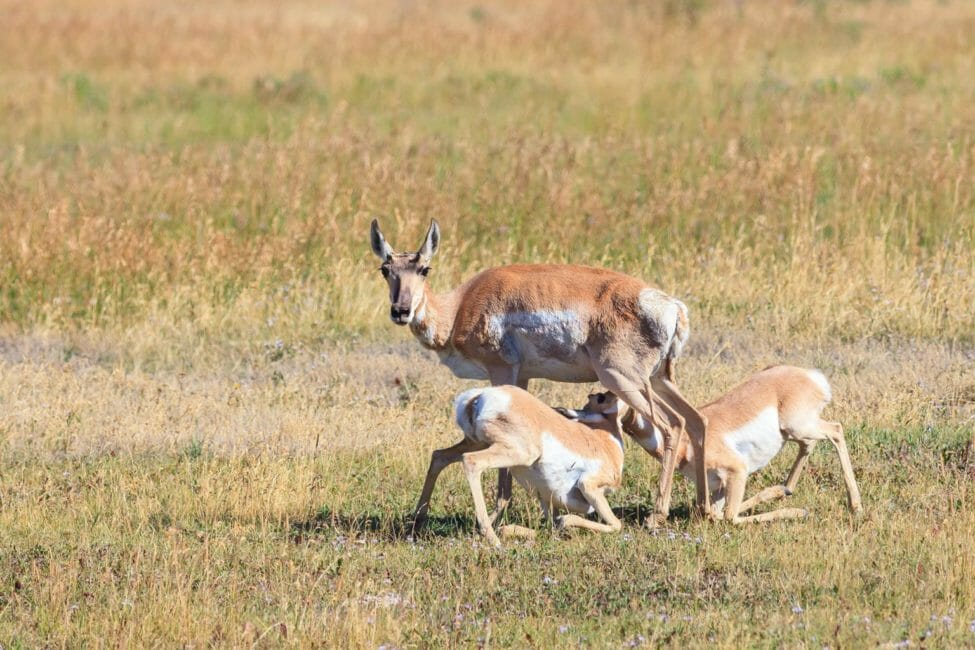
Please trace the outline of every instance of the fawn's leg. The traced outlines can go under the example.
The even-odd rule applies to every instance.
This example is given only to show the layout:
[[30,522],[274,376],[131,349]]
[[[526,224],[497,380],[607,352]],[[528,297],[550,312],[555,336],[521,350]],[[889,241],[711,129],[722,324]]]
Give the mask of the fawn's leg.
[[816,440],[796,440],[799,448],[796,458],[784,484],[770,487],[765,489],[742,504],[740,512],[747,512],[764,503],[791,495],[795,489],[800,476],[816,444]]
[[747,512],[762,504],[791,495],[791,492],[783,485],[776,485],[764,489],[754,496],[742,503],[739,510],[739,513]]
[[740,515],[747,474],[744,470],[733,473],[735,474],[728,479],[728,500],[726,506],[726,518],[736,524],[766,522],[781,519],[800,518],[808,516],[808,511],[796,508],[784,508],[770,512],[757,515],[745,516]]
[[845,441],[842,424],[833,422],[821,421],[820,428],[833,444],[838,454],[847,490],[849,508],[856,513],[862,512],[861,496],[855,478],[850,457]]
[[800,476],[816,444],[817,440],[812,440],[806,441],[798,441],[799,447],[799,451],[785,483],[786,490],[790,493],[795,491]]
[[574,514],[566,514],[561,519],[561,526],[566,527],[576,527],[603,532],[618,532],[623,527],[620,521],[614,514],[606,499],[604,489],[584,484],[579,487],[585,498],[594,508],[605,523],[595,522]]
[[514,462],[508,449],[494,445],[484,450],[465,453],[462,460],[474,502],[476,518],[481,532],[488,541],[495,546],[500,546],[500,540],[495,533],[486,508],[481,481],[481,476],[485,470],[511,466]]
[[448,466],[461,460],[464,453],[474,451],[483,446],[466,438],[449,448],[435,450],[432,454],[431,459],[419,500],[414,513],[414,526],[421,526],[426,519],[430,500],[436,482],[441,472]]

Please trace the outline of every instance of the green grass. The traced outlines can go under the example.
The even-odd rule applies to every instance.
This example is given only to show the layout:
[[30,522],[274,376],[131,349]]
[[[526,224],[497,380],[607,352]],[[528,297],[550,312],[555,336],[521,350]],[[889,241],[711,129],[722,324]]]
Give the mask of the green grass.
[[[739,528],[688,521],[686,509],[678,509],[673,526],[650,533],[636,525],[654,475],[637,449],[630,449],[628,482],[615,500],[628,526],[621,535],[576,535],[567,540],[545,530],[534,543],[513,543],[502,553],[486,548],[474,537],[469,496],[458,471],[445,474],[428,531],[413,535],[406,520],[418,482],[387,454],[323,454],[285,458],[263,455],[226,458],[188,448],[185,454],[80,458],[39,465],[27,459],[4,461],[2,531],[3,619],[15,641],[28,647],[42,641],[75,645],[96,637],[174,643],[191,637],[234,646],[267,632],[270,645],[329,639],[328,645],[435,645],[680,644],[682,639],[721,646],[863,645],[908,640],[915,644],[962,645],[972,644],[972,556],[967,550],[973,520],[971,479],[958,467],[963,438],[946,434],[947,460],[939,451],[892,441],[884,432],[860,431],[851,437],[868,513],[853,520],[845,510],[835,458],[818,451],[793,503],[812,510],[808,522]],[[521,492],[511,520],[540,525]],[[785,474],[787,464],[778,461],[768,475]],[[677,502],[689,502],[689,490],[683,489]]]

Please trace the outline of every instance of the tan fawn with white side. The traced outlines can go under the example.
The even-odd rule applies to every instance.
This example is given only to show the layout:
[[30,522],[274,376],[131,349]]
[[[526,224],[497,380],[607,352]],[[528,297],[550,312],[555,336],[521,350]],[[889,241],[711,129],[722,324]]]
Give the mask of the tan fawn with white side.
[[[532,377],[567,382],[600,382],[648,421],[658,421],[663,431],[662,470],[655,507],[655,521],[666,519],[669,509],[677,440],[686,429],[699,459],[704,456],[705,421],[673,384],[674,365],[690,333],[686,305],[633,277],[603,269],[577,265],[511,265],[484,270],[451,291],[439,295],[426,291],[425,281],[441,238],[438,224],[434,220],[417,252],[395,252],[385,239],[375,219],[371,227],[371,249],[383,261],[380,269],[388,284],[391,304],[390,317],[395,324],[408,326],[423,346],[437,352],[442,362],[462,379],[487,379],[494,385],[510,384],[525,388]],[[424,520],[439,472],[473,449],[467,439],[452,447],[434,451],[415,515],[417,523]],[[503,469],[499,475],[497,516],[510,498],[511,479]],[[697,496],[698,507],[709,513],[708,490],[700,489]],[[703,487],[704,465],[699,468]]]
[[[514,386],[469,389],[455,399],[455,418],[469,450],[462,454],[462,462],[473,496],[477,521],[482,534],[494,545],[499,546],[500,542],[487,511],[481,485],[481,475],[487,469],[509,469],[517,481],[538,498],[545,517],[561,528],[576,527],[603,532],[618,532],[622,524],[611,510],[605,495],[621,486],[624,451],[619,419],[608,413],[587,418],[591,426],[566,418],[526,391]],[[508,525],[499,530],[504,535],[532,536],[535,532],[520,526]],[[604,523],[590,521],[581,515],[596,512]]]
[[[753,375],[721,397],[700,409],[708,421],[706,460],[709,491],[718,516],[736,523],[769,521],[807,516],[806,509],[786,508],[751,516],[741,515],[763,503],[792,494],[810,454],[818,441],[828,440],[836,447],[846,485],[849,508],[856,513],[862,512],[861,500],[841,425],[821,419],[820,414],[832,396],[828,381],[820,371],[788,366],[773,366]],[[799,447],[799,453],[784,484],[767,488],[745,502],[744,495],[747,477],[765,466],[782,448],[785,442],[795,442]],[[658,428],[630,409],[622,417],[623,430],[632,436],[654,457],[661,459],[662,438]],[[618,400],[609,392],[590,395],[586,407],[580,411],[562,410],[573,417],[592,413],[618,412]],[[691,471],[695,450],[682,443],[677,450],[678,467],[687,477],[696,480],[696,472]]]

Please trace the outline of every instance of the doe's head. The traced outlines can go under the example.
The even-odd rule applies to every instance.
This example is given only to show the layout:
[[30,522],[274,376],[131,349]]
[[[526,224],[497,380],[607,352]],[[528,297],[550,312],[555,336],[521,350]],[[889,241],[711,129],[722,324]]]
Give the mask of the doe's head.
[[371,225],[370,239],[372,252],[383,261],[379,269],[388,284],[390,293],[390,318],[396,325],[406,325],[412,322],[423,295],[426,278],[431,269],[430,263],[439,246],[440,234],[439,226],[436,220],[432,221],[422,244],[417,252],[396,252],[386,241],[379,227],[378,220],[374,219]]

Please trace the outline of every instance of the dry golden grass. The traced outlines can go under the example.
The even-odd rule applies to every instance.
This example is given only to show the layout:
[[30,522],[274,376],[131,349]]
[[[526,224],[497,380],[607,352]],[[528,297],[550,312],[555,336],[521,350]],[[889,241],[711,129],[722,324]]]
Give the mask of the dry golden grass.
[[[360,646],[632,644],[743,646],[973,645],[973,472],[964,455],[975,414],[975,85],[975,6],[959,2],[833,2],[458,3],[39,1],[0,0],[0,498],[0,645],[291,645]],[[394,245],[415,246],[431,216],[440,220],[445,237],[431,282],[439,290],[484,267],[515,261],[569,261],[613,267],[639,276],[683,298],[692,309],[692,341],[679,373],[688,396],[702,402],[753,370],[778,361],[820,366],[835,384],[830,416],[845,423],[868,514],[860,521],[847,517],[835,461],[821,449],[793,502],[814,512],[809,521],[746,529],[700,524],[678,510],[672,529],[653,535],[635,528],[638,510],[647,508],[657,469],[630,449],[625,489],[614,498],[627,524],[626,536],[554,536],[497,555],[480,548],[473,534],[469,495],[457,472],[446,472],[436,496],[432,531],[413,539],[404,528],[431,450],[458,437],[448,417],[451,396],[464,386],[386,319],[386,293],[366,244],[367,224],[376,213]],[[576,403],[588,387],[538,383],[532,388],[552,403]],[[780,458],[751,488],[779,481],[789,462]],[[513,518],[540,525],[520,493]]]

